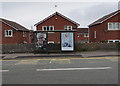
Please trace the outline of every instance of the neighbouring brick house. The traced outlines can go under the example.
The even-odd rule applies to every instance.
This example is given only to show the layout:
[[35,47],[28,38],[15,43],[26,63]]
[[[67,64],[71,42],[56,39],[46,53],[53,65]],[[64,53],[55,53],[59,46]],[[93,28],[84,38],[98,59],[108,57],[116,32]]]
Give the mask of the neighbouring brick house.
[[120,10],[113,12],[101,18],[89,25],[89,41],[92,42],[109,42],[107,43],[114,42],[120,42]]
[[89,41],[88,42],[89,38],[88,28],[77,28],[77,33],[78,39],[78,43],[88,43]]
[[7,20],[6,19],[0,18],[0,35],[2,38],[2,40],[0,40],[0,44],[19,44],[28,43],[32,43],[33,42],[33,38],[32,34],[33,36],[33,31],[31,31],[19,24],[15,22]]
[[60,32],[58,31],[69,31],[67,32],[72,31],[76,31],[74,32],[75,34],[75,42],[78,42],[77,32],[77,28],[79,25],[79,24],[72,20],[66,17],[58,12],[56,12],[54,13],[43,20],[39,22],[36,24],[35,24],[37,31],[57,31],[55,32],[48,32],[48,43],[60,43]]

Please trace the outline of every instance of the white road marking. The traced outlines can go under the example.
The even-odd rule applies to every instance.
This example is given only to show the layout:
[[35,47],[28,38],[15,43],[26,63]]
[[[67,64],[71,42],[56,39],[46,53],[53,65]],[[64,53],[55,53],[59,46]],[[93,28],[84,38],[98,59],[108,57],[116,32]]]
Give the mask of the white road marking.
[[0,72],[9,72],[9,70],[0,70]]
[[36,69],[36,71],[56,71],[69,70],[98,70],[109,69],[113,69],[110,67],[96,67],[94,68],[64,68],[52,69]]
[[17,63],[14,65],[26,64],[38,64],[36,63],[40,60],[22,60]]
[[51,59],[49,63],[51,64],[52,63],[65,64],[71,63],[70,60],[71,59]]

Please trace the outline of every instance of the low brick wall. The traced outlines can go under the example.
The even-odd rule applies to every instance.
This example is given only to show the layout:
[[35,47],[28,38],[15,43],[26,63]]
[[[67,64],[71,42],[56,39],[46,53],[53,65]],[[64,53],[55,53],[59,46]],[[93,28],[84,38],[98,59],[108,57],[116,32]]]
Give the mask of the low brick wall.
[[[82,44],[78,43],[80,44],[75,44],[75,51],[79,52],[80,50],[80,52],[84,51],[88,51],[103,50],[120,50],[120,43],[86,43]],[[2,53],[35,53],[36,51],[34,44],[13,44],[5,45],[4,43],[4,45],[0,45],[0,48],[2,46]],[[54,45],[48,45],[48,49],[51,50],[56,51],[60,50],[60,45],[56,44]],[[1,48],[0,50],[1,52]]]
[[2,53],[29,53],[34,52],[35,49],[33,44],[7,44],[9,45],[5,44],[0,46],[2,46]]
[[76,51],[89,51],[102,50],[120,50],[120,43],[85,43],[83,44],[76,44]]

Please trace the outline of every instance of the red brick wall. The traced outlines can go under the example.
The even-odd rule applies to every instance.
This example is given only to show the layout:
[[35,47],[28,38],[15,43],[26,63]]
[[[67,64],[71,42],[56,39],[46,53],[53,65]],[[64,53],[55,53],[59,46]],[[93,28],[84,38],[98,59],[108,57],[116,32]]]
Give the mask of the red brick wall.
[[[64,26],[71,26],[75,27],[73,26],[77,27],[77,25],[76,25],[61,17],[61,16],[56,15],[46,21],[42,23],[37,25],[37,30],[42,30],[42,26],[54,26],[54,30],[64,30]],[[60,33],[58,32],[54,32],[56,33],[49,33],[48,36],[48,41],[54,41],[56,43],[60,42]],[[74,41],[78,42],[76,41],[77,39],[77,35],[75,32],[75,38],[76,40]],[[57,19],[56,20],[56,18],[57,18]]]
[[75,43],[78,43],[78,39],[79,41],[78,36],[76,31],[74,35],[75,37]]
[[84,34],[79,34],[78,37],[79,35],[78,40],[88,40],[88,37],[84,37]]
[[[103,23],[101,24],[89,27],[89,31],[90,37],[89,36],[90,40],[89,38],[90,42],[98,42],[102,41],[115,40],[119,39],[120,41],[120,30],[114,30],[116,31],[111,30],[113,31],[108,30],[108,22],[120,22],[120,16],[119,18],[120,15],[120,14],[115,16],[109,19]],[[94,31],[96,31],[96,38],[94,38]]]
[[24,33],[27,35],[24,37],[23,36],[23,32],[19,32],[21,31],[17,32],[17,35],[19,35],[18,39],[19,37],[18,42],[18,43],[22,43],[26,42],[29,43],[29,32]]
[[2,43],[0,41],[0,44],[16,44],[24,43],[24,41],[28,41],[26,42],[29,43],[29,32],[26,32],[26,37],[23,37],[23,32],[19,31],[13,32],[13,37],[5,37],[5,30],[14,30],[14,28],[13,28],[8,25],[4,23],[2,23]]
[[54,33],[48,33],[48,41],[54,41],[56,43],[60,43],[60,32],[56,32]]

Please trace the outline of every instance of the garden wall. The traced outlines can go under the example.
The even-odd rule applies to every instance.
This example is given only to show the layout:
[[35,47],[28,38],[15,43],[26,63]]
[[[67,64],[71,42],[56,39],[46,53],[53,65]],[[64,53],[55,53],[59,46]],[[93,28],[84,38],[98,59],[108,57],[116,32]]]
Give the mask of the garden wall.
[[[120,43],[86,43],[82,44],[78,43],[80,44],[75,44],[75,51],[77,52],[81,51],[80,52],[84,51],[88,51],[103,50],[120,50]],[[1,45],[0,44],[0,48],[2,46],[2,53],[35,53],[36,51],[34,44],[10,44],[8,45],[5,44]],[[48,49],[51,50],[56,51],[60,51],[60,45],[56,44],[55,45],[53,44],[51,48],[51,45],[48,45]],[[1,48],[0,50],[1,52]]]
[[76,51],[89,51],[102,50],[120,50],[120,43],[84,43],[82,44],[76,44]]
[[35,49],[33,44],[5,44],[1,45],[2,47],[2,53],[30,53],[34,51]]

